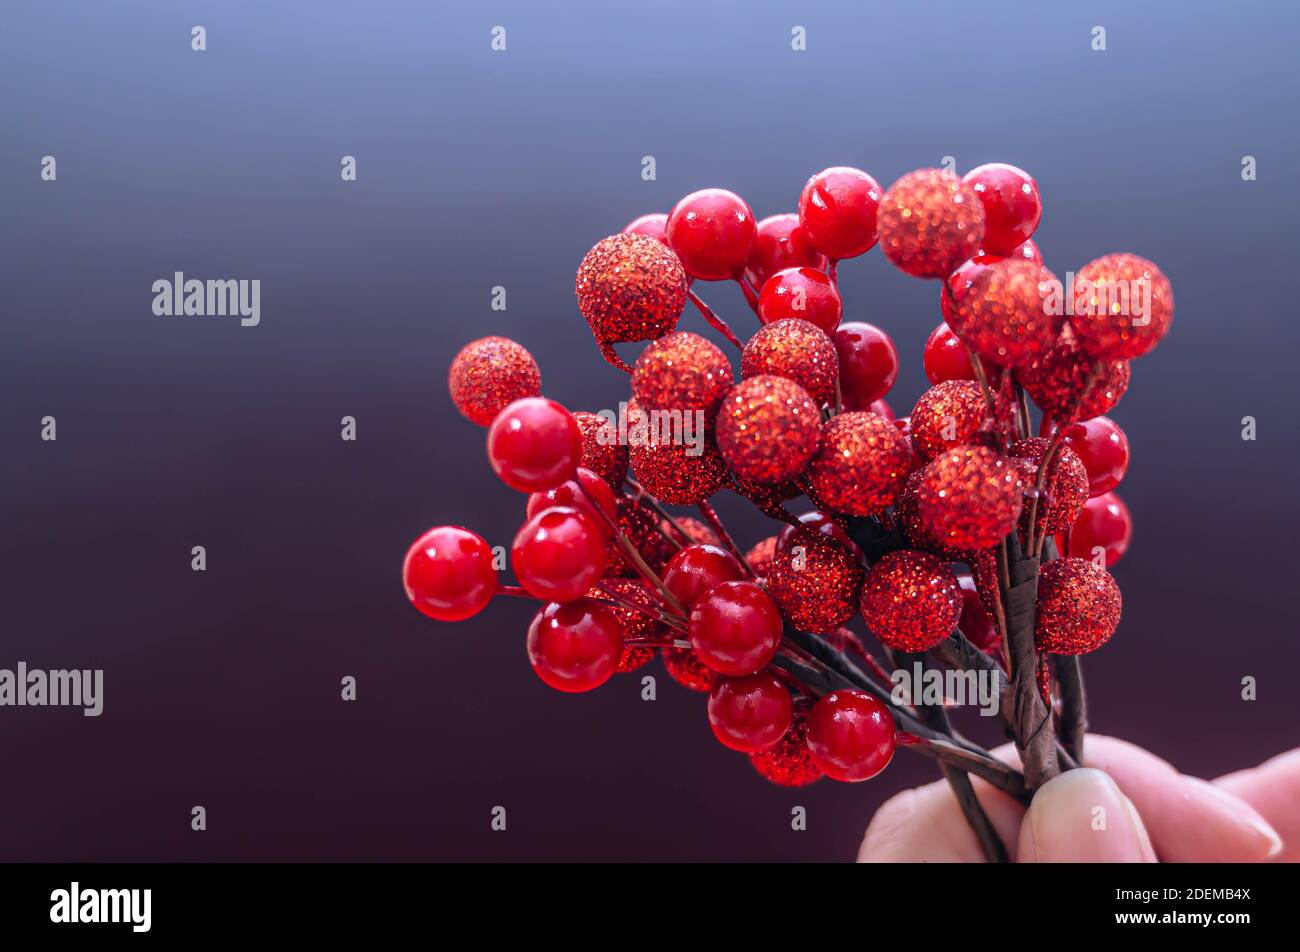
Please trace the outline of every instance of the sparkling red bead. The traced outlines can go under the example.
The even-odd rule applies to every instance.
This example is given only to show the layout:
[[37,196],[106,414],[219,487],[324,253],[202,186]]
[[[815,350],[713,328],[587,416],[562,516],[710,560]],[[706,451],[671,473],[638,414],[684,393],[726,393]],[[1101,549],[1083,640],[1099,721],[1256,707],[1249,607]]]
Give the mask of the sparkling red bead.
[[857,599],[863,576],[860,553],[856,546],[845,546],[812,527],[795,530],[785,543],[778,545],[766,578],[767,591],[793,625],[799,630],[822,634],[834,631],[852,618],[857,608]]
[[791,380],[803,387],[819,406],[833,400],[839,363],[835,346],[823,330],[810,322],[799,319],[784,319],[763,326],[745,345],[742,356],[741,373],[744,379],[765,375],[773,375]]
[[579,309],[588,323],[597,341],[602,344],[656,339],[673,330],[684,308],[687,290],[687,277],[677,256],[661,241],[643,234],[619,234],[602,239],[587,254],[578,268],[575,286]]
[[929,463],[917,485],[916,500],[918,516],[931,534],[942,546],[958,551],[975,551],[992,547],[1015,526],[1021,511],[1023,484],[1015,466],[988,448],[968,446],[942,453]]
[[878,216],[879,238],[882,251],[893,264],[908,274],[925,278],[944,278],[961,263],[978,253],[984,233],[984,209],[974,190],[948,171],[931,168],[913,171],[902,177],[886,191],[881,201]]
[[717,414],[715,429],[718,449],[734,473],[742,479],[756,483],[779,484],[801,473],[820,443],[821,416],[817,405],[803,388],[789,379],[770,375],[762,375],[744,380],[728,393]]
[[1036,643],[1041,650],[1064,654],[1082,654],[1095,650],[1109,640],[1119,622],[1122,610],[1122,599],[1118,585],[1109,573],[1085,559],[1066,557],[1049,562],[1041,567],[1038,582],[1036,633]]
[[908,428],[914,448],[921,459],[927,462],[940,452],[976,442],[979,433],[989,425],[987,404],[979,384],[969,380],[953,380],[936,384],[919,398],[909,418]]
[[1016,369],[1016,377],[1036,404],[1059,424],[1098,416],[1107,412],[1119,402],[1128,386],[1131,375],[1128,360],[1108,360],[1101,363],[1100,371],[1094,379],[1093,370],[1098,362],[1082,348],[1077,340],[1064,337],[1040,359]]
[[733,384],[733,370],[725,354],[709,340],[691,332],[674,332],[650,343],[634,363],[632,375],[632,388],[638,404],[646,408],[691,411],[699,410],[710,416]]
[[777,744],[763,751],[752,754],[749,759],[753,767],[763,778],[776,785],[794,788],[806,786],[822,778],[823,774],[816,765],[807,746],[807,712],[811,705],[796,700],[790,728]]
[[461,415],[481,426],[488,426],[499,412],[515,400],[538,396],[541,391],[540,371],[531,353],[518,343],[506,337],[490,336],[469,342],[457,353],[449,369],[448,382],[451,398]]
[[1144,355],[1154,348],[1168,332],[1173,319],[1174,301],[1172,287],[1168,279],[1154,263],[1137,255],[1122,253],[1108,255],[1090,262],[1078,271],[1076,278],[1071,326],[1086,350],[1095,357],[1109,360],[1128,359]]
[[953,276],[948,285],[955,312],[951,325],[970,349],[985,359],[1001,366],[1021,366],[1044,356],[1058,340],[1065,318],[1044,304],[1056,277],[1041,265],[1025,260],[1001,259]]
[[[1061,444],[1056,449],[1044,475],[1044,485],[1035,510],[1036,532],[1056,533],[1072,525],[1088,499],[1088,478],[1083,463],[1069,446]],[[1036,437],[1016,442],[1010,446],[1008,452],[1020,468],[1021,477],[1027,493],[1032,493],[1039,465],[1048,446],[1048,440]],[[1027,522],[1032,496],[1027,495],[1021,517],[1022,530],[1027,530]]]
[[891,422],[871,412],[861,411],[840,414],[824,424],[820,448],[809,463],[808,474],[812,489],[818,501],[836,512],[853,515],[871,515],[881,511],[895,500],[902,489],[910,468],[912,453],[906,439]]
[[861,610],[868,627],[881,643],[892,649],[909,652],[927,651],[948,637],[957,625],[962,611],[963,601],[957,580],[945,562],[930,553],[913,550],[896,550],[885,555],[868,570],[861,592]]

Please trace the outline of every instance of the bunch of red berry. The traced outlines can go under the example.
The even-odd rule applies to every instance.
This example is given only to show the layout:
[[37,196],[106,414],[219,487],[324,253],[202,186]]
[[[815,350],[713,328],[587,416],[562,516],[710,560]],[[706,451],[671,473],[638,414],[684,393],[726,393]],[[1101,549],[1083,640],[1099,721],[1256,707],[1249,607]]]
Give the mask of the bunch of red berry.
[[[719,188],[688,194],[668,214],[646,215],[592,247],[577,270],[577,303],[607,361],[630,374],[631,396],[619,413],[572,412],[541,395],[541,375],[529,351],[512,340],[490,336],[465,345],[450,367],[450,395],[463,415],[488,429],[489,463],[507,486],[530,495],[510,557],[518,586],[501,586],[489,544],[464,527],[435,527],[410,546],[403,569],[407,596],[423,613],[445,622],[469,618],[501,592],[543,601],[526,635],[528,656],[541,680],[562,691],[587,691],[660,655],[672,678],[708,695],[708,718],[723,745],[748,753],[760,774],[777,783],[799,786],[824,776],[852,782],[876,775],[901,743],[939,760],[960,796],[973,772],[1020,797],[1082,756],[1082,690],[1077,657],[1106,643],[1120,618],[1120,590],[1107,570],[1129,545],[1130,517],[1113,490],[1128,468],[1127,440],[1107,414],[1126,392],[1130,360],[1149,352],[1169,330],[1174,302],[1169,281],[1154,264],[1133,254],[1107,254],[1059,281],[1031,239],[1043,212],[1036,182],[1017,167],[992,163],[961,177],[936,168],[910,172],[886,191],[860,169],[830,168],[808,179],[794,212],[756,221],[742,198]],[[939,280],[940,321],[925,346],[923,364],[931,384],[907,416],[897,418],[884,401],[898,373],[898,353],[886,332],[864,323],[843,323],[836,266],[877,246],[906,274]],[[905,661],[992,672],[1000,679],[1003,721],[1020,748],[1025,773],[1009,769],[952,730],[942,707],[891,695],[889,668]],[[742,495],[784,527],[742,553],[708,500],[723,489]],[[695,281],[738,281],[760,327],[745,343],[697,296]],[[740,375],[719,345],[676,327],[688,300],[740,354]],[[845,626],[859,613],[879,644],[883,661]],[[657,423],[703,421],[697,440]],[[649,341],[630,367],[613,345]],[[802,495],[817,508],[796,518],[785,504]],[[973,824],[987,823],[972,798],[962,801]],[[672,514],[669,506],[696,506],[699,519]]]

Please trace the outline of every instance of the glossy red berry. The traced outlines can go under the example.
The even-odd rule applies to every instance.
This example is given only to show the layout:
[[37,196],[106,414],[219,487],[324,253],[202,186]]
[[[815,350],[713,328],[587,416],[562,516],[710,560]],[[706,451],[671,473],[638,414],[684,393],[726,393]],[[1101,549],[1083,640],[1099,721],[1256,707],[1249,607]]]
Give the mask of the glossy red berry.
[[790,318],[805,320],[815,325],[828,334],[833,333],[838,326],[842,315],[842,302],[838,291],[827,275],[810,267],[786,268],[773,274],[763,286],[759,298],[759,319],[766,324]]
[[627,224],[621,231],[625,234],[641,234],[656,239],[667,245],[666,229],[668,217],[667,213],[651,213],[640,216]]
[[976,378],[969,352],[965,345],[945,322],[941,322],[927,339],[923,352],[923,366],[927,377],[932,385],[951,380],[975,380]]
[[839,362],[841,391],[844,411],[875,409],[870,405],[886,395],[893,386],[899,371],[899,359],[896,347],[887,333],[872,324],[851,321],[840,326],[834,331],[833,338]]
[[428,616],[441,621],[460,621],[478,614],[490,601],[499,586],[491,548],[483,538],[467,529],[455,526],[439,526],[426,531],[409,548],[403,561],[403,584],[407,597],[415,607]]
[[539,512],[527,521],[515,536],[511,558],[513,569],[521,585],[533,596],[558,602],[566,602],[582,596],[603,576],[607,559],[607,540],[605,534],[590,515],[569,507],[553,507]]
[[793,267],[807,267],[825,271],[828,264],[826,257],[814,248],[800,222],[797,214],[787,213],[768,217],[758,223],[756,235],[745,270],[745,277],[755,289],[760,288],[777,271]]
[[679,201],[669,214],[666,227],[668,244],[676,253],[687,273],[692,277],[704,280],[724,280],[739,277],[743,271],[756,237],[757,227],[750,207],[736,193],[714,188],[691,193]]
[[808,733],[808,747],[815,763],[828,777],[845,782],[863,781],[875,776],[888,765],[895,751],[896,741],[894,720],[887,707],[877,699],[861,691],[847,690],[833,692],[820,699],[809,714]]
[[1083,463],[1088,475],[1090,497],[1096,497],[1109,492],[1119,485],[1126,473],[1129,463],[1129,445],[1123,430],[1109,417],[1099,416],[1070,425],[1065,431],[1064,442],[1071,447]]
[[779,742],[791,725],[793,716],[793,703],[789,690],[773,675],[762,672],[744,677],[719,679],[711,690],[707,708],[710,724],[716,737],[724,746],[746,753],[753,753],[770,748]]
[[1002,163],[991,163],[974,168],[963,177],[963,182],[971,186],[979,197],[985,213],[985,225],[983,248],[994,254],[1010,255],[1032,235],[1041,220],[1042,203],[1036,182],[1029,174],[1014,166]]
[[805,185],[799,200],[799,219],[815,247],[829,257],[836,260],[855,257],[867,251],[877,243],[877,215],[883,191],[875,179],[861,170],[845,167],[834,167],[823,170],[811,177]]
[[978,648],[996,656],[1000,653],[1001,640],[991,615],[985,607],[973,576],[969,573],[959,573],[957,579],[963,601],[963,605],[958,626],[965,637]]
[[709,544],[686,545],[669,560],[662,577],[665,586],[688,611],[704,593],[723,582],[744,580],[745,576],[744,570],[734,555],[722,548]]
[[623,647],[623,628],[614,613],[607,607],[592,599],[583,598],[563,604],[549,603],[539,611],[530,625],[527,637],[527,651],[532,668],[546,684],[560,691],[575,693],[591,690],[606,682],[617,670]]
[[698,598],[690,614],[689,625],[690,641],[698,656],[706,665],[723,675],[738,676],[755,673],[769,663],[776,653],[782,633],[782,619],[777,605],[758,585],[751,582],[732,581],[719,584]]
[[1104,555],[1106,568],[1112,566],[1120,560],[1130,545],[1132,534],[1132,520],[1128,509],[1119,496],[1112,491],[1089,499],[1068,533],[1068,548],[1062,544],[1064,540],[1058,536],[1058,546],[1061,554],[1096,562]]
[[516,400],[499,413],[489,429],[487,440],[488,458],[495,472],[508,486],[522,492],[545,492],[573,477],[582,456],[583,444],[581,432],[572,414],[557,402],[540,396]]
[[614,493],[607,482],[589,469],[578,467],[575,477],[546,492],[530,494],[526,507],[526,517],[531,518],[544,509],[558,506],[577,509],[590,517],[593,523],[605,533],[609,533],[608,523],[593,504],[593,500],[612,522],[617,520],[617,507]]

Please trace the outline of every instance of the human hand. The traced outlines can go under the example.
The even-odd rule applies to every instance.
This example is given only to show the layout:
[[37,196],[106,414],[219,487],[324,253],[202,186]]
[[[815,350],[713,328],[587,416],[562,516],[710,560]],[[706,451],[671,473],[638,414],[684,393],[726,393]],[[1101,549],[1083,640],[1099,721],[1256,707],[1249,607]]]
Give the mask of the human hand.
[[[1211,783],[1179,773],[1169,763],[1130,743],[1105,736],[1089,735],[1085,747],[1085,767],[1064,772],[1038,790],[1028,810],[1008,795],[972,776],[975,793],[1014,862],[1300,862],[1300,747],[1257,766],[1221,777]],[[857,858],[861,862],[984,862],[984,855],[947,782],[940,781],[895,795],[877,811],[867,830]],[[1018,762],[1014,748],[1008,744],[993,753],[1010,764]]]

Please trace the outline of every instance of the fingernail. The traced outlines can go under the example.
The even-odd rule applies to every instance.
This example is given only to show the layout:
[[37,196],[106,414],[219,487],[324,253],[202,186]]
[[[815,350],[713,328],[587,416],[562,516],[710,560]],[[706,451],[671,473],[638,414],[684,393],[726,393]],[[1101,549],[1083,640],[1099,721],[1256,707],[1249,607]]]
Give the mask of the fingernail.
[[1192,790],[1217,804],[1226,815],[1257,838],[1261,858],[1270,859],[1280,854],[1284,845],[1280,835],[1250,804],[1202,779],[1185,775],[1181,779]]
[[1079,768],[1064,772],[1040,788],[1035,795],[1021,829],[1020,862],[1155,862],[1155,855],[1144,826],[1132,804],[1107,774],[1094,768]]

